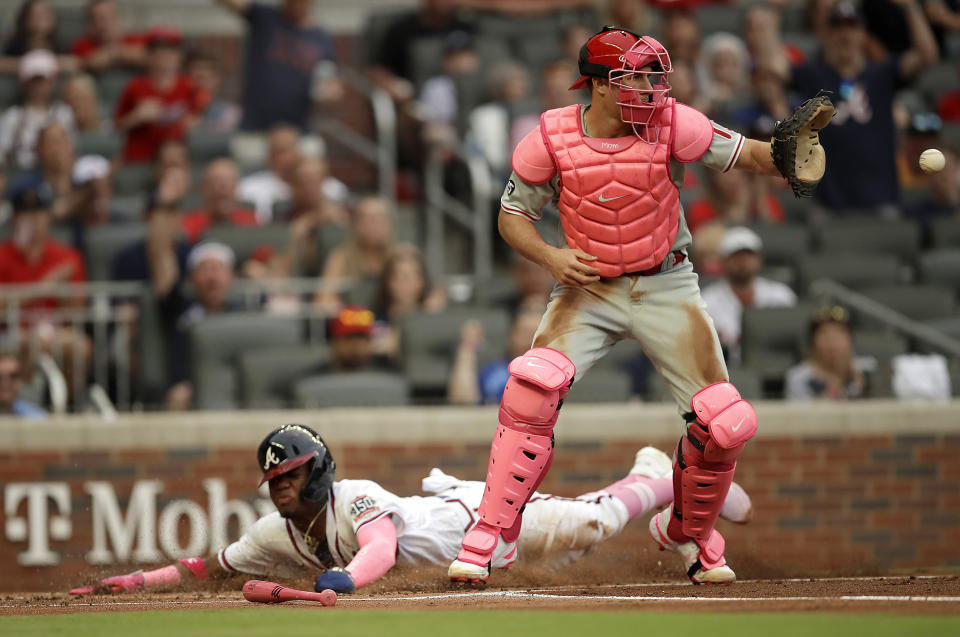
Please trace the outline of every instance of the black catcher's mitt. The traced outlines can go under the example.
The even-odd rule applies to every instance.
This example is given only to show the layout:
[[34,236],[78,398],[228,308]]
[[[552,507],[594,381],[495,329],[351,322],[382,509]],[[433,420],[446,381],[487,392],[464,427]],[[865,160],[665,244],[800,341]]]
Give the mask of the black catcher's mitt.
[[824,175],[826,162],[824,150],[819,141],[818,131],[825,127],[833,116],[835,110],[830,98],[823,94],[818,94],[795,109],[791,115],[776,124],[774,136],[771,142],[771,152],[774,165],[790,185],[796,198],[810,197]]

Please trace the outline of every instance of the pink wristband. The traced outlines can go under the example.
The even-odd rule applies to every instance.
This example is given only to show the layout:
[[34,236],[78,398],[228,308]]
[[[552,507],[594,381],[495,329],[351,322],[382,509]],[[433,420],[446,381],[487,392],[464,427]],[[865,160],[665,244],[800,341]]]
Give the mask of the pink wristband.
[[144,588],[171,587],[181,583],[181,576],[179,571],[175,565],[170,565],[165,567],[143,573],[144,583]]
[[198,580],[205,580],[209,579],[204,560],[198,557],[192,557],[180,561],[180,563],[186,567]]

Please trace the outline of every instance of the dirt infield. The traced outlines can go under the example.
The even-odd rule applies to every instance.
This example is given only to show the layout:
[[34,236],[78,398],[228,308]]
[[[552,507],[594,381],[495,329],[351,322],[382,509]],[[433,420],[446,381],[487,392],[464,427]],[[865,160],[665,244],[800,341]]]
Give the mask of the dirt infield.
[[[378,592],[341,596],[336,607],[343,610],[384,609],[516,609],[613,610],[759,612],[792,611],[955,615],[960,613],[960,576],[926,575],[884,577],[760,580],[742,581],[730,586],[695,586],[679,582],[575,586],[467,588],[423,585],[418,592],[410,592],[417,574],[407,572],[396,590],[385,590],[390,582],[384,582]],[[193,592],[73,597],[63,593],[41,594],[34,593],[10,594],[0,597],[0,615],[34,615],[212,608],[238,608],[249,604],[236,589],[218,592]],[[320,605],[303,602],[290,602],[286,605],[321,609]]]

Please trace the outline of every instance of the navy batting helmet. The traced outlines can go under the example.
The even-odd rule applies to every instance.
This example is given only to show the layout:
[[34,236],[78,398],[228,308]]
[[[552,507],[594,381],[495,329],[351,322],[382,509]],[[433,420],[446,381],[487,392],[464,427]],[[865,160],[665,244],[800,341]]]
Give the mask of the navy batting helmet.
[[310,463],[308,477],[299,495],[301,500],[321,504],[327,501],[329,490],[334,480],[336,466],[334,460],[322,438],[310,428],[299,424],[288,424],[276,429],[266,436],[259,446],[257,454],[260,467],[264,473],[260,484],[293,470],[302,465]]

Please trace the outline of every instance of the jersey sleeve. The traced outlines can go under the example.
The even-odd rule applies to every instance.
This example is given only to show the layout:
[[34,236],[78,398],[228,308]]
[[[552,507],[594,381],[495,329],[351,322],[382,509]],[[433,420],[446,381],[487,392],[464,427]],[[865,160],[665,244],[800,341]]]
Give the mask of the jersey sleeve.
[[372,481],[362,480],[344,480],[339,482],[340,490],[338,497],[339,503],[343,508],[342,514],[346,515],[354,533],[366,525],[385,516],[390,515],[399,533],[403,526],[404,514],[400,498],[390,493]]
[[699,161],[707,167],[723,172],[729,171],[736,163],[744,144],[744,135],[722,126],[711,120],[711,124],[713,131],[713,138],[707,151]]
[[277,557],[270,548],[272,537],[279,533],[285,533],[282,519],[278,514],[262,518],[252,525],[239,539],[220,551],[217,557],[222,568],[229,573],[243,573],[259,575],[264,575],[270,573]]
[[512,171],[500,200],[502,210],[506,213],[523,216],[534,222],[539,221],[542,217],[542,207],[559,198],[559,179],[556,175],[546,182],[536,185],[523,181],[516,173]]

